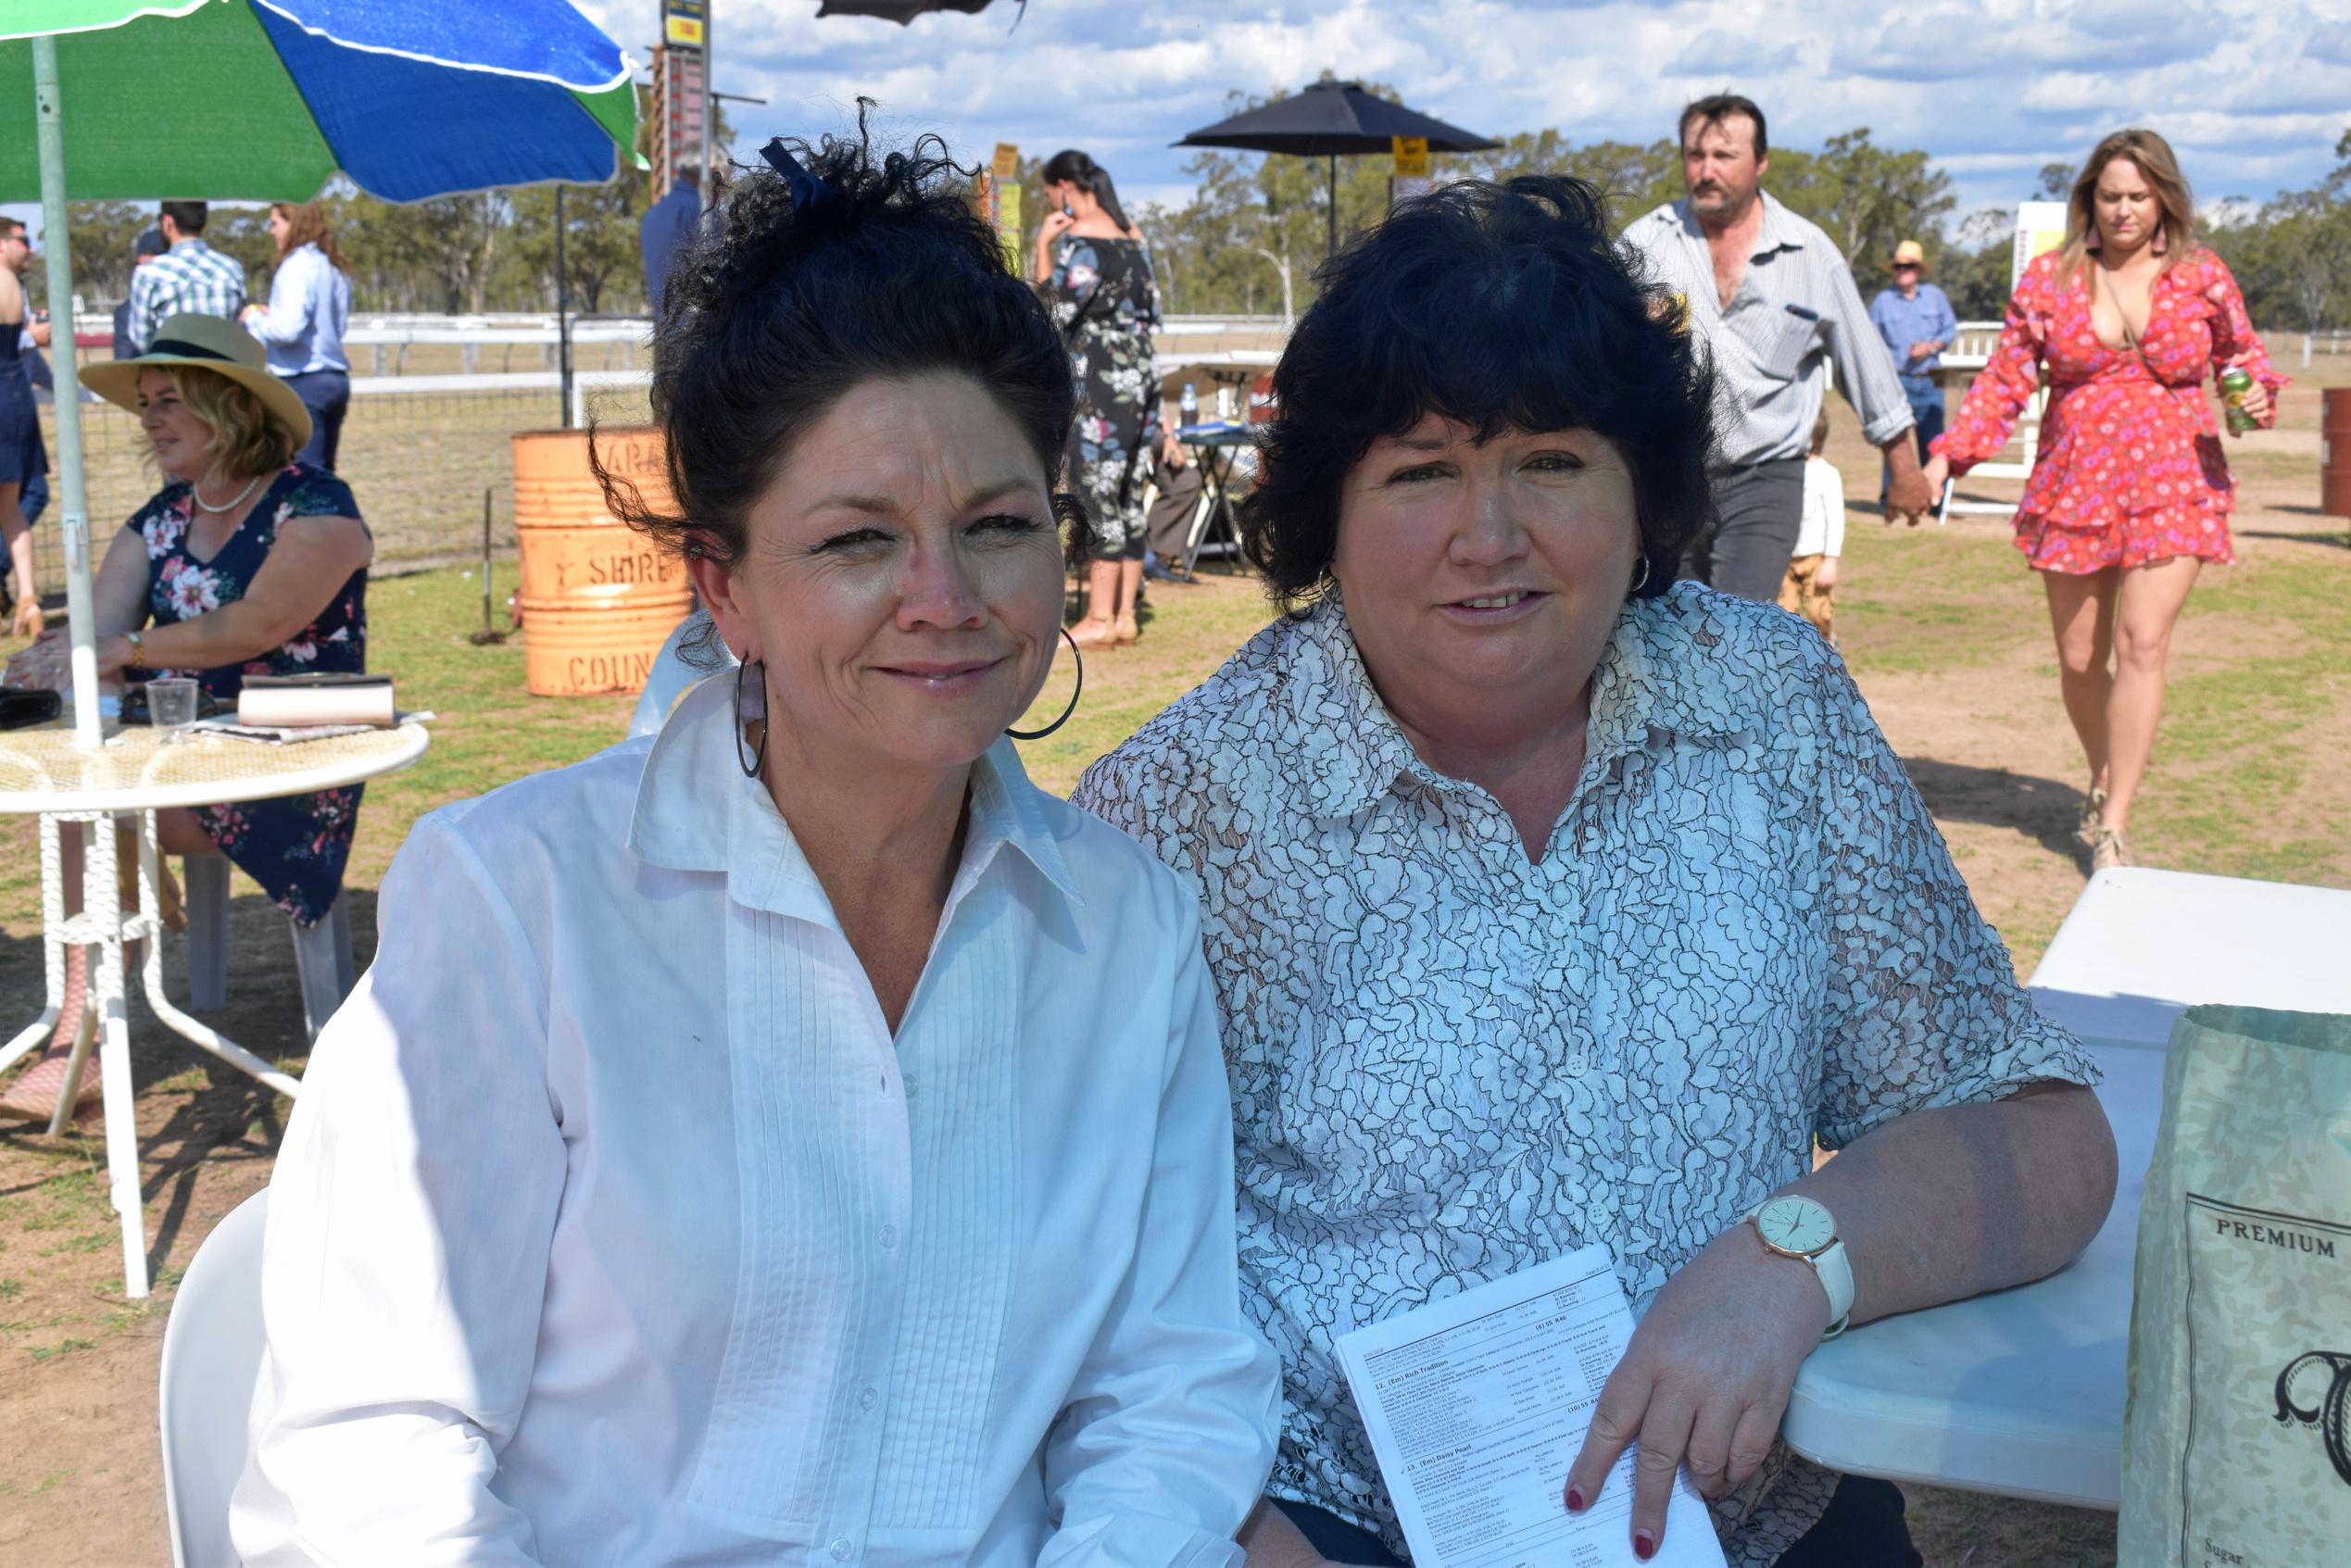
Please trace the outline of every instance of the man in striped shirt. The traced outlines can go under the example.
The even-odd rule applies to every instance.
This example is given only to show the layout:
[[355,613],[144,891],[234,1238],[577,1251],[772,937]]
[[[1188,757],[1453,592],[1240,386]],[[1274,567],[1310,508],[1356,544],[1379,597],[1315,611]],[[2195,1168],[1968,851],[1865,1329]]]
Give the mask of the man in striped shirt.
[[1804,458],[1830,377],[1860,414],[1867,438],[1886,453],[1892,474],[1887,515],[1922,516],[1931,503],[1910,437],[1914,418],[1887,350],[1867,314],[1843,257],[1825,233],[1760,189],[1768,156],[1764,112],[1744,96],[1724,94],[1697,100],[1684,110],[1679,126],[1687,196],[1636,220],[1624,239],[1645,257],[1652,278],[1679,295],[1685,321],[1707,346],[1718,381],[1718,444],[1712,478],[1717,520],[1692,547],[1688,572],[1725,592],[1768,602],[1776,598],[1802,523]]
[[160,204],[159,227],[170,249],[135,269],[132,278],[127,333],[135,355],[151,347],[161,320],[181,311],[211,314],[234,321],[246,304],[245,270],[238,261],[208,246],[200,237],[207,218],[207,203],[199,201],[168,201]]

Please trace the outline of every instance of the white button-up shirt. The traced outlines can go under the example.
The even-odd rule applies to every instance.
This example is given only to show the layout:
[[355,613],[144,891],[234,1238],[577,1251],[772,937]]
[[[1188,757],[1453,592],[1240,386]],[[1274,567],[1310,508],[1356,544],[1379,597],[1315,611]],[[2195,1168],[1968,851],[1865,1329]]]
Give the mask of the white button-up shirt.
[[[1271,1489],[1404,1542],[1334,1350],[1348,1331],[1599,1241],[1637,1306],[1755,1203],[1811,1171],[1815,1140],[1835,1148],[1910,1110],[1997,1098],[2040,1080],[2093,1082],[2095,1073],[2072,1038],[2037,1014],[1950,859],[1935,824],[1833,651],[1792,615],[1687,583],[1625,606],[1593,678],[1586,762],[1538,863],[1494,797],[1423,762],[1369,681],[1338,596],[1275,624],[1083,778],[1075,798],[1140,837],[1201,888],[1236,1098],[1244,1299],[1282,1356],[1289,1409]],[[1821,1515],[1833,1478],[1783,1448],[1715,1513],[1733,1568],[1770,1564]]]
[[232,1527],[245,1562],[1226,1565],[1271,1461],[1276,1368],[1237,1303],[1229,1107],[1195,903],[1131,840],[1033,787],[1006,742],[974,768],[966,845],[926,967],[894,1040],[823,892],[771,799],[735,763],[730,680],[691,692],[660,733],[421,820],[384,881],[378,960],[318,1043],[272,1182],[263,1279],[268,1351]]
[[349,278],[313,243],[307,243],[284,256],[274,274],[266,311],[248,323],[248,331],[265,345],[270,370],[283,377],[322,370],[349,370],[344,341],[352,299]]

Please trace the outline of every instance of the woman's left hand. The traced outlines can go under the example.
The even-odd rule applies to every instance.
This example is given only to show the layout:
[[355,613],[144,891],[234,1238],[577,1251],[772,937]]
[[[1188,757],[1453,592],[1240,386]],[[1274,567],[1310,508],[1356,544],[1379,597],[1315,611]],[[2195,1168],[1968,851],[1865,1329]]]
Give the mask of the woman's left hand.
[[1753,1477],[1772,1449],[1800,1365],[1829,1325],[1828,1295],[1808,1265],[1767,1252],[1751,1224],[1740,1223],[1712,1243],[1663,1286],[1637,1327],[1624,1356],[1602,1390],[1584,1445],[1568,1472],[1564,1494],[1570,1512],[1579,1512],[1595,1502],[1624,1449],[1637,1440],[1631,1526],[1635,1554],[1645,1562],[1660,1545],[1676,1472],[1686,1461],[1700,1493],[1716,1499]]

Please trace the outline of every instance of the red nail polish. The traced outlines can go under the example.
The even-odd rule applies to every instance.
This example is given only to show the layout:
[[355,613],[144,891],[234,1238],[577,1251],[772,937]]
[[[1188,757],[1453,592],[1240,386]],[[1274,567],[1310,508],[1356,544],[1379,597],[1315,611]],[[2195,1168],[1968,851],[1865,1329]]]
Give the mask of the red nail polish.
[[1581,1512],[1585,1506],[1585,1499],[1579,1487],[1570,1486],[1565,1492],[1565,1506],[1570,1512]]
[[1633,1541],[1633,1548],[1636,1558],[1643,1562],[1647,1561],[1654,1554],[1655,1545],[1653,1538],[1645,1530],[1634,1533]]

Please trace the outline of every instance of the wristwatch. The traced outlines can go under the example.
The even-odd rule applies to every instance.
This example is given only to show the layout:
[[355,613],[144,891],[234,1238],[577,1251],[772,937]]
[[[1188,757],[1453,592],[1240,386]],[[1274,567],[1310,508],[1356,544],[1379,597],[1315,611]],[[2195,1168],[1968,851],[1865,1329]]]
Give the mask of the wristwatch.
[[137,631],[132,631],[125,633],[125,638],[130,649],[129,669],[144,671],[145,667],[143,634]]
[[1848,1324],[1854,1298],[1854,1280],[1849,1258],[1829,1211],[1817,1200],[1799,1196],[1784,1195],[1765,1200],[1745,1216],[1766,1248],[1777,1255],[1803,1261],[1812,1268],[1828,1295],[1831,1322],[1822,1338],[1832,1338],[1842,1333]]

